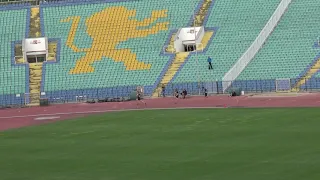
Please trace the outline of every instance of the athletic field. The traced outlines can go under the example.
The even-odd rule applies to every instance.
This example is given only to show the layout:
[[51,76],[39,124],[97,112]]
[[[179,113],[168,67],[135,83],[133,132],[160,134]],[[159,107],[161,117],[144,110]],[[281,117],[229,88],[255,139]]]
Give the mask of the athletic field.
[[170,180],[285,180],[320,180],[320,113],[319,108],[289,108],[267,109],[227,109],[152,110],[138,111],[116,112],[49,124],[28,127],[0,132],[0,174],[1,180]]

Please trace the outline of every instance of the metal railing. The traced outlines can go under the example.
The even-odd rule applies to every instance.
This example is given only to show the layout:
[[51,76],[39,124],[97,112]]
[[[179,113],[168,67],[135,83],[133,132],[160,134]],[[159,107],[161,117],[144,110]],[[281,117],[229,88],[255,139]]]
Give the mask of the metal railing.
[[[159,97],[166,96],[172,96],[177,89],[180,92],[186,90],[188,94],[192,96],[205,94],[204,93],[205,88],[209,94],[217,94],[230,93],[236,89],[243,91],[245,94],[252,93],[288,92],[294,91],[299,81],[300,86],[298,92],[320,92],[320,77],[313,77],[315,78],[307,79],[296,78],[261,80],[238,80],[230,82],[231,85],[224,93],[223,88],[223,81],[192,82],[178,83],[170,83],[165,86],[164,91],[160,91],[158,95]],[[102,88],[80,89],[69,90],[51,91],[41,92],[40,98],[47,98],[50,104],[65,103],[70,103],[79,102],[79,97],[83,97],[87,100],[96,99],[94,100],[105,99],[114,99],[128,97],[134,92],[136,91],[138,86],[133,85],[129,86],[125,86]],[[0,106],[17,105],[23,106],[27,104],[26,98],[29,94],[12,94],[0,95]],[[154,91],[153,86],[143,86],[143,94],[145,98],[151,97]]]

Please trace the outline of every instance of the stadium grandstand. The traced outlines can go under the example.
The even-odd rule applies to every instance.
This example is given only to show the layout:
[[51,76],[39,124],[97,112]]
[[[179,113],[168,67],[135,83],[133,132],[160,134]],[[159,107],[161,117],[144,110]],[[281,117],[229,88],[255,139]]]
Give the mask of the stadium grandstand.
[[[159,97],[164,87],[167,95],[172,95],[174,89],[185,89],[192,94],[200,94],[205,87],[211,93],[226,93],[235,88],[245,92],[280,92],[316,90],[320,87],[318,71],[320,67],[319,52],[320,31],[317,23],[320,1],[294,0],[189,0],[187,4],[185,0],[165,0],[159,1],[137,0],[61,0],[34,1],[0,0],[0,35],[1,39],[0,105],[39,105],[40,98],[46,98],[51,102],[64,102],[111,97],[126,97],[138,87],[142,89],[145,97]],[[180,51],[177,44],[180,38],[188,33],[194,34],[193,44]],[[213,69],[208,69],[207,58],[211,56]]]

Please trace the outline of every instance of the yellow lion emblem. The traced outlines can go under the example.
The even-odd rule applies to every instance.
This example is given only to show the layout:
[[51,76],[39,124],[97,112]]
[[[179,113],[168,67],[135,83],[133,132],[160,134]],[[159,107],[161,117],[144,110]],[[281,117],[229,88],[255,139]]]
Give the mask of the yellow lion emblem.
[[133,70],[150,69],[151,65],[138,61],[135,53],[132,53],[130,49],[117,49],[117,45],[121,42],[126,41],[131,38],[138,38],[147,37],[148,35],[155,34],[162,30],[167,30],[169,22],[159,22],[150,27],[149,26],[160,18],[167,17],[167,10],[158,10],[152,11],[151,17],[139,21],[133,18],[136,16],[136,10],[130,10],[122,6],[118,7],[109,7],[88,17],[85,22],[87,34],[93,39],[91,47],[80,49],[73,44],[76,31],[81,18],[80,16],[69,17],[66,19],[61,20],[61,22],[68,22],[72,21],[71,27],[66,44],[70,48],[75,52],[86,52],[85,56],[77,60],[75,67],[69,72],[72,74],[89,73],[95,71],[91,64],[96,61],[100,61],[104,56],[112,59],[116,62],[123,62],[127,70]]

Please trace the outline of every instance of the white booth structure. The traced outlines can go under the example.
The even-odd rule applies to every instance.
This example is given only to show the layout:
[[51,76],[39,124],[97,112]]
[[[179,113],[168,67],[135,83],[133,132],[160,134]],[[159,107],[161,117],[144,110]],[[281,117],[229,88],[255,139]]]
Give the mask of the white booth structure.
[[23,57],[28,63],[32,63],[45,62],[48,57],[48,39],[45,37],[41,37],[37,38],[28,38],[23,40],[22,43],[22,47]]
[[177,33],[174,39],[174,48],[176,52],[185,52],[196,51],[200,46],[200,49],[202,44],[201,44],[203,37],[205,33],[204,27],[200,26],[202,27],[194,27],[180,28]]

